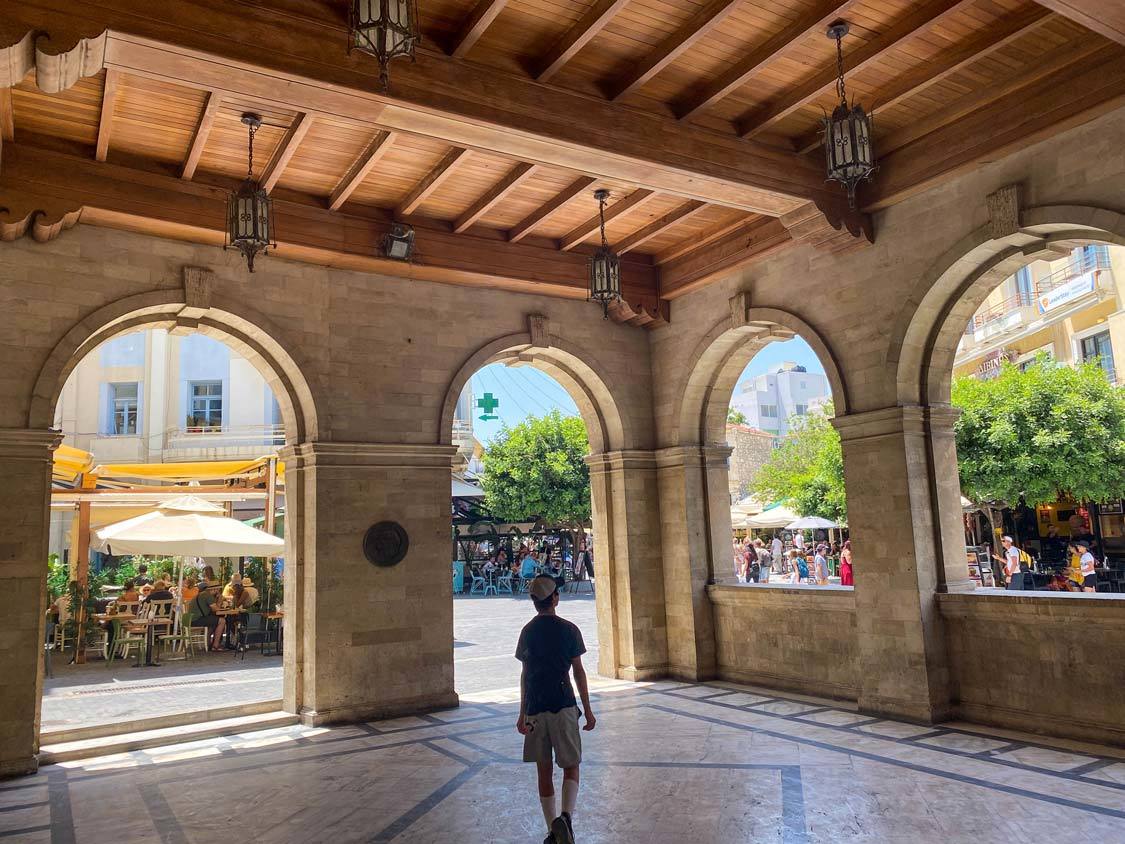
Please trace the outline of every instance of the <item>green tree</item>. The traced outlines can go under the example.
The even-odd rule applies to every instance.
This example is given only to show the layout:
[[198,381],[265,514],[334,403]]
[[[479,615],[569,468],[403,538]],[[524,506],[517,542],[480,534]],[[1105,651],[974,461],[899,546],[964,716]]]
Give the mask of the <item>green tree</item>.
[[830,422],[834,409],[829,404],[806,414],[779,444],[751,484],[751,491],[759,498],[770,501],[787,501],[801,516],[818,516],[840,522],[846,521],[847,514],[844,488],[842,452],[839,435]]
[[487,508],[499,519],[510,522],[530,521],[538,516],[549,523],[561,525],[589,520],[591,511],[588,467],[583,459],[590,450],[584,423],[579,417],[564,417],[556,410],[543,417],[532,417],[513,427],[504,426],[488,445],[484,454],[484,472],[482,480]]
[[1058,363],[1043,355],[1024,371],[1007,363],[997,377],[986,381],[964,376],[953,381],[951,402],[962,411],[955,427],[962,493],[974,501],[1002,500],[1013,504],[1023,498],[1029,507],[1066,498],[1081,502],[1125,498],[1125,388],[1110,385],[1101,367],[1091,362],[1074,367]]
[[729,407],[728,410],[727,420],[728,424],[743,425],[747,424],[746,416],[740,411],[733,407]]

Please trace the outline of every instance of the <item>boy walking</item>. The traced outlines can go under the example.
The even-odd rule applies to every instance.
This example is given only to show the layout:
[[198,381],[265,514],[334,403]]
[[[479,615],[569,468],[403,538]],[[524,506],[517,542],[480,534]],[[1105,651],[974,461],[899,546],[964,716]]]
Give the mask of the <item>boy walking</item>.
[[[596,723],[591,707],[586,674],[580,657],[586,651],[580,631],[575,625],[557,616],[555,609],[559,602],[558,583],[549,576],[536,576],[529,589],[537,614],[521,631],[515,655],[523,664],[521,679],[521,706],[516,728],[524,738],[524,762],[536,762],[541,809],[549,832],[543,844],[574,844],[572,820],[577,798],[581,757],[581,741],[578,723],[579,713],[569,675],[572,670],[581,698],[585,720],[584,731],[594,730]],[[556,813],[552,753],[555,761],[563,771],[561,813]]]

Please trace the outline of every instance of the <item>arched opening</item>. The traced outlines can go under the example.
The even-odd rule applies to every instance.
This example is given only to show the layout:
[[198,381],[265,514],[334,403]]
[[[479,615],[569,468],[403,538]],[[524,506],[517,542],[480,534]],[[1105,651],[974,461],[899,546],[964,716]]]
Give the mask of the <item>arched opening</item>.
[[[534,571],[546,571],[565,579],[559,613],[578,624],[587,639],[588,661],[603,676],[615,677],[619,674],[614,581],[612,570],[611,518],[605,492],[598,494],[595,459],[630,445],[616,402],[591,357],[579,353],[556,336],[535,344],[530,334],[512,334],[485,345],[467,360],[448,387],[442,411],[441,438],[459,449],[455,462],[453,524],[455,619],[457,692],[518,685],[518,666],[510,658],[511,646],[521,627],[534,613],[525,590]],[[489,447],[496,447],[497,419],[478,418],[500,416],[509,428],[534,416],[542,420],[555,412],[565,426],[567,416],[579,418],[589,447],[580,467],[588,503],[587,511],[544,514],[510,504],[505,510],[491,511],[484,498],[488,458],[480,459]],[[472,638],[485,622],[497,651],[479,654],[493,669],[493,676],[481,678]],[[496,618],[501,618],[508,636],[495,639]],[[477,437],[483,420],[485,441]],[[561,430],[550,419],[551,431]],[[464,489],[465,481],[477,490]]]
[[[227,717],[281,707],[283,679],[298,684],[296,647],[282,650],[282,642],[296,643],[297,614],[284,609],[299,604],[296,551],[304,529],[301,509],[285,507],[284,468],[277,451],[318,435],[320,427],[312,390],[300,367],[264,322],[215,307],[189,307],[172,291],[114,302],[91,315],[64,336],[41,367],[28,408],[29,428],[58,427],[68,454],[56,456],[55,482],[43,512],[51,515],[50,545],[61,561],[52,567],[49,585],[56,592],[81,571],[89,596],[68,588],[58,606],[61,621],[53,677],[46,681],[41,720],[42,737],[55,741],[153,719],[185,724],[203,717]],[[96,530],[137,516],[158,514],[162,505],[189,494],[194,506],[255,527],[237,541],[257,540],[263,556],[116,553],[112,543],[97,550]],[[214,640],[203,627],[188,647],[183,640],[162,640],[160,636],[187,632],[183,610],[194,606],[185,577],[198,577],[203,566],[211,566],[223,597],[227,587],[247,612],[227,617],[225,644],[275,652],[257,664],[235,666],[235,654],[207,655],[202,642]],[[124,579],[165,581],[169,620],[148,630],[99,615],[120,608],[136,615],[123,592]],[[266,555],[268,534],[285,537],[276,554]],[[99,664],[67,666],[75,654]],[[181,693],[168,696],[169,684],[185,686]],[[72,611],[75,599],[84,602],[83,612]],[[128,637],[145,640],[126,648]],[[138,579],[141,564],[150,570]]]

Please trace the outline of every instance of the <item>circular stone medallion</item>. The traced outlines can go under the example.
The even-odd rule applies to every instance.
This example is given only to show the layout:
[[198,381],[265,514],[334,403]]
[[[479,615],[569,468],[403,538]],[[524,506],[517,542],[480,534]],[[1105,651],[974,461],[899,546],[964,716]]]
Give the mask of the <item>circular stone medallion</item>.
[[372,564],[383,567],[391,567],[402,561],[406,555],[409,547],[409,538],[404,528],[396,522],[384,521],[372,525],[367,531],[363,540],[363,550],[366,557]]

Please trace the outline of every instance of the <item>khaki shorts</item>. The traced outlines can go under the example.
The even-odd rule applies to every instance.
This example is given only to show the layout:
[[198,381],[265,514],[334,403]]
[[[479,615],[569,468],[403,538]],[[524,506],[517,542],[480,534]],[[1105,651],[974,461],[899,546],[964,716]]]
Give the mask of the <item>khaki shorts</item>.
[[525,717],[530,729],[524,738],[524,762],[551,762],[553,749],[555,763],[561,768],[569,768],[577,766],[581,761],[581,744],[578,707],[574,706],[563,709],[556,713],[545,712]]

